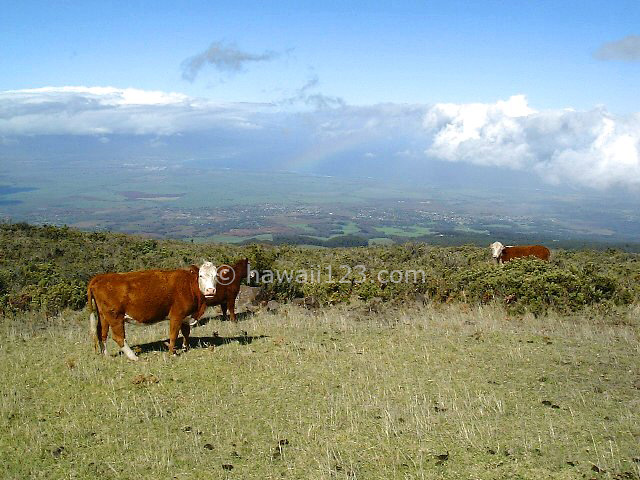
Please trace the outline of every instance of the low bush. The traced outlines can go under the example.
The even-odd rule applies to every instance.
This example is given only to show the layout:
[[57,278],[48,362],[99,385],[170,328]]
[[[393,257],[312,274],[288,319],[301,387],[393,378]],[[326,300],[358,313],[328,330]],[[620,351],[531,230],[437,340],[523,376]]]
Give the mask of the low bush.
[[616,299],[620,301],[631,301],[630,297],[615,296],[620,289],[615,278],[599,273],[592,263],[582,267],[572,266],[563,269],[557,265],[534,258],[523,258],[514,260],[503,265],[480,265],[455,275],[454,282],[456,294],[466,301],[485,302],[498,298],[506,300],[512,310],[520,312],[527,310],[538,315],[551,307],[559,311],[574,311],[588,305]]
[[[321,305],[347,302],[355,298],[365,301],[380,297],[383,301],[403,302],[420,294],[434,302],[457,301],[471,303],[505,302],[513,312],[541,313],[547,310],[574,311],[589,305],[618,305],[635,303],[640,299],[640,255],[611,250],[602,252],[553,250],[551,263],[533,259],[519,259],[503,265],[492,264],[488,249],[471,246],[443,247],[422,244],[342,248],[314,248],[291,246],[197,244],[171,240],[157,240],[136,236],[101,232],[86,233],[67,228],[21,224],[0,224],[0,310],[10,311],[28,308],[54,313],[65,308],[81,309],[86,301],[86,285],[92,276],[99,273],[118,271],[122,272],[152,268],[180,268],[207,260],[217,264],[230,263],[247,256],[252,267],[260,272],[291,273],[307,272],[307,281],[274,280],[265,284],[266,297],[284,301],[303,296],[311,296]],[[390,276],[393,271],[400,272],[395,280]]]

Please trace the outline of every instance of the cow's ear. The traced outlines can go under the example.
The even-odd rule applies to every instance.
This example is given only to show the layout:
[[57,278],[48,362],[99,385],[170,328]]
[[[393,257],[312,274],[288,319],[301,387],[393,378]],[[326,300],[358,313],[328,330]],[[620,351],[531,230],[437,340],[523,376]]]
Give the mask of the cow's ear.
[[196,265],[190,265],[189,267],[189,271],[192,273],[197,275],[199,272],[199,267]]

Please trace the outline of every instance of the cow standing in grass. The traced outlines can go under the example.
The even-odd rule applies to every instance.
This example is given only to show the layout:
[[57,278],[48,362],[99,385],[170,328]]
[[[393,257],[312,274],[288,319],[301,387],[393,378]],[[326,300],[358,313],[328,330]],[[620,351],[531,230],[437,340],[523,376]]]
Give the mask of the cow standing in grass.
[[504,263],[516,258],[533,256],[545,261],[549,261],[550,251],[548,248],[541,245],[515,246],[505,246],[499,242],[495,242],[490,245],[493,258],[497,263]]
[[206,298],[215,296],[216,290],[217,268],[210,262],[206,262],[200,267],[193,265],[187,269],[169,270],[152,270],[123,273],[107,273],[94,276],[90,281],[88,287],[88,306],[90,313],[90,328],[96,348],[106,356],[106,342],[110,327],[113,340],[118,344],[122,352],[131,360],[138,359],[125,340],[125,322],[135,322],[141,324],[150,324],[169,319],[169,352],[175,354],[175,343],[180,330],[183,335],[185,348],[188,348],[190,329],[188,318],[198,319],[203,315],[206,308]]
[[235,305],[236,299],[240,290],[240,284],[243,279],[248,279],[248,275],[251,271],[248,259],[244,258],[233,265],[218,265],[217,286],[215,295],[206,298],[206,304],[211,307],[220,305],[223,317],[225,320],[228,309],[232,321],[237,322],[235,310]]

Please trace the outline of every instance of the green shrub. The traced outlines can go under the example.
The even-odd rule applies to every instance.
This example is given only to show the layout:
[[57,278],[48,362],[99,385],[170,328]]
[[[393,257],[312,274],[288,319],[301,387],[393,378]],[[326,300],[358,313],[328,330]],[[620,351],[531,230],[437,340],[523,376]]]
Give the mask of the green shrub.
[[308,283],[302,284],[302,291],[305,296],[312,296],[322,305],[330,305],[347,302],[350,298],[352,290],[352,286],[351,283],[330,282],[324,282],[320,283]]
[[357,285],[356,292],[360,299],[366,301],[370,299],[376,297],[383,297],[383,290],[379,284],[372,281],[367,282],[363,282]]
[[86,304],[87,296],[86,291],[86,284],[82,283],[72,283],[60,282],[49,286],[31,286],[24,288],[20,294],[14,296],[14,304],[29,299],[29,303],[31,308],[45,312],[48,314],[55,314],[66,308],[77,310],[82,309]]
[[4,295],[8,293],[11,289],[12,285],[12,272],[8,269],[2,268],[4,269],[0,269],[0,295]]
[[[484,264],[462,272],[455,277],[456,289],[459,295],[481,302],[498,298],[506,299],[515,311],[529,310],[535,313],[541,313],[551,307],[561,311],[573,311],[595,303],[614,299],[618,288],[616,280],[609,276],[599,273],[593,264],[580,268],[563,269],[553,264],[534,258],[514,259],[503,265]],[[631,300],[627,294],[624,299]]]
[[[81,308],[85,302],[85,287],[94,274],[116,271],[123,272],[151,268],[179,268],[208,259],[216,264],[232,263],[246,256],[257,271],[323,271],[331,266],[333,281],[275,282],[265,285],[266,297],[284,301],[301,296],[313,296],[322,304],[348,302],[353,296],[368,301],[376,297],[392,302],[402,302],[419,292],[435,302],[461,301],[470,303],[505,302],[514,313],[528,311],[539,313],[549,309],[572,311],[591,305],[616,306],[640,301],[640,255],[615,250],[600,252],[588,250],[574,251],[553,250],[551,263],[533,259],[518,259],[502,265],[491,264],[489,249],[471,246],[441,247],[421,243],[390,246],[344,248],[312,248],[292,246],[248,245],[244,246],[196,244],[171,240],[156,240],[137,236],[99,232],[85,233],[66,228],[20,224],[0,224],[0,308],[19,308],[26,303],[31,308],[54,312],[63,308]],[[376,274],[382,270],[423,270],[424,278],[382,285]],[[364,267],[367,276],[362,279],[357,264]],[[337,282],[344,277],[345,283]]]

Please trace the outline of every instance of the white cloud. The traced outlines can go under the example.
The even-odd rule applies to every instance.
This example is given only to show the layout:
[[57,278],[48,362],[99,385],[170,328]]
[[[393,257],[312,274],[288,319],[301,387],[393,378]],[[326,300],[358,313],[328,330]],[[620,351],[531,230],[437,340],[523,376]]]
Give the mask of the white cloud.
[[216,104],[177,93],[169,93],[158,91],[148,91],[130,88],[67,86],[17,90],[0,92],[0,136],[39,135],[45,134],[58,135],[62,134],[83,135],[140,134],[168,135],[186,131],[196,131],[219,126],[243,129],[259,128],[254,119],[255,115],[264,109],[266,105],[246,104]]
[[433,143],[428,153],[437,158],[450,161],[462,161],[484,165],[503,165],[519,168],[527,161],[528,154],[523,137],[524,132],[518,120],[535,112],[528,106],[524,96],[514,96],[506,101],[499,101],[495,104],[436,104],[425,114],[424,125],[428,131],[433,133]]
[[427,135],[432,138],[432,145],[425,151],[428,156],[442,160],[534,172],[550,183],[567,183],[598,188],[606,188],[618,185],[640,187],[640,114],[620,118],[601,108],[583,112],[572,110],[552,110],[539,112],[529,107],[524,96],[515,96],[506,101],[500,101],[494,104],[436,104],[426,113],[423,122]]
[[[568,109],[538,111],[528,105],[526,98],[521,95],[493,103],[416,105],[385,104],[365,106],[342,106],[312,111],[296,111],[274,104],[220,104],[175,93],[106,87],[44,87],[35,89],[0,92],[0,147],[15,145],[14,139],[29,140],[25,137],[40,135],[94,135],[103,142],[119,134],[152,136],[157,149],[164,148],[162,138],[170,135],[202,133],[201,138],[224,139],[227,151],[239,152],[254,146],[262,157],[272,158],[273,164],[304,152],[303,156],[329,160],[336,157],[367,159],[369,169],[377,162],[395,162],[416,168],[417,152],[424,152],[425,170],[430,159],[521,171],[527,175],[536,175],[551,183],[566,183],[603,189],[618,186],[640,188],[640,114],[623,117],[615,115],[600,107],[586,112]],[[203,147],[209,156],[218,150]]]
[[185,103],[189,102],[189,97],[179,93],[156,91],[150,91],[131,88],[122,89],[113,87],[62,86],[64,87],[45,87],[29,89],[2,91],[0,95],[22,99],[26,103],[44,103],[53,99],[64,100],[78,96],[90,99],[94,99],[101,105],[117,106],[126,105],[165,105]]

